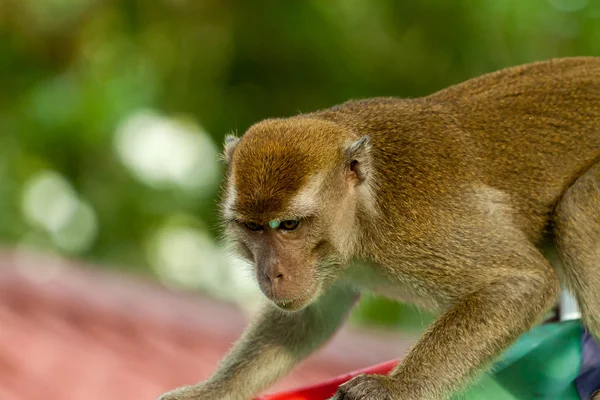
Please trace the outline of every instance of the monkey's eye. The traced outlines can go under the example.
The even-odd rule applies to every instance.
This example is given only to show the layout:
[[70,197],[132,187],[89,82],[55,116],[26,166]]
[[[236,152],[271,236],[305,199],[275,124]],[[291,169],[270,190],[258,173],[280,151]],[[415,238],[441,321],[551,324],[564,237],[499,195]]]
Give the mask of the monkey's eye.
[[263,229],[263,226],[253,222],[246,222],[248,223],[244,223],[244,225],[248,230],[253,231],[259,231]]
[[300,222],[299,220],[285,220],[280,223],[279,228],[285,230],[291,231],[296,229],[299,226]]

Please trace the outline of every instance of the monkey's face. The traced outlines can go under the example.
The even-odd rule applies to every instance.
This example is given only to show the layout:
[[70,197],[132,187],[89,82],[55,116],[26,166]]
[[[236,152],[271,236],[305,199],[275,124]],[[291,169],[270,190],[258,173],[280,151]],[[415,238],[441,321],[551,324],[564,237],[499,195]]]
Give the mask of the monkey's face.
[[273,120],[260,123],[250,129],[242,139],[230,139],[226,144],[224,157],[229,163],[228,173],[222,209],[229,235],[241,255],[253,265],[258,283],[264,294],[283,310],[298,310],[313,302],[342,271],[352,251],[358,188],[361,160],[355,157],[360,149],[365,150],[366,139],[351,143],[341,129],[329,122],[300,118],[294,122]]
[[[292,311],[301,309],[317,299],[322,292],[338,277],[348,263],[349,255],[352,251],[352,237],[354,230],[354,208],[355,202],[341,170],[336,170],[326,179],[318,175],[314,177],[286,203],[287,207],[264,218],[261,213],[252,214],[240,213],[228,222],[229,232],[238,251],[253,267],[258,284],[264,294],[280,308]],[[242,209],[243,202],[238,199],[238,204]]]
[[244,257],[250,261],[253,266],[257,281],[262,292],[279,307],[285,310],[298,310],[309,304],[318,297],[325,284],[326,275],[331,274],[332,265],[325,262],[334,251],[327,241],[320,239],[321,233],[319,217],[311,216],[299,219],[275,220],[261,222],[237,222],[237,231],[238,247]]

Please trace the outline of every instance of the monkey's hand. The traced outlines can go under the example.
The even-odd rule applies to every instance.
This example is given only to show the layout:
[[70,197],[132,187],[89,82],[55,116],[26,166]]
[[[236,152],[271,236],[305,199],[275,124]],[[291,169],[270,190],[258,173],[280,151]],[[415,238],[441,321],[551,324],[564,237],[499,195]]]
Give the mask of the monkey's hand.
[[201,383],[196,385],[184,386],[168,392],[159,397],[158,400],[204,400],[215,399],[214,395],[210,389],[204,384]]
[[399,390],[399,382],[390,377],[385,375],[361,374],[340,386],[334,397],[330,400],[399,400],[398,396]]

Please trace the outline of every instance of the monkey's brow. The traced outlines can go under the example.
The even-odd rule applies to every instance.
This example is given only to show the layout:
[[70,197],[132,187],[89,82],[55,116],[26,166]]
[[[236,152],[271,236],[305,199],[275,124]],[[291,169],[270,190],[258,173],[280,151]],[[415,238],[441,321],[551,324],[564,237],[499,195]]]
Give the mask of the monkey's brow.
[[297,220],[304,220],[310,218],[314,216],[314,214],[300,213],[286,213],[284,214],[276,215],[272,218],[256,217],[258,218],[250,218],[238,216],[233,217],[228,219],[227,222],[236,223],[242,223],[240,224],[251,222],[258,223],[266,225],[271,221],[276,220],[280,221]]

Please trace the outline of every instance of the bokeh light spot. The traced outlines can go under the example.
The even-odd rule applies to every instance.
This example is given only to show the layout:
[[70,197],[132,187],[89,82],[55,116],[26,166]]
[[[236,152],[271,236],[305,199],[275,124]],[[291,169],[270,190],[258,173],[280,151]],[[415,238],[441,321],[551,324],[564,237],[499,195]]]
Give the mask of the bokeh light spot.
[[186,190],[197,190],[200,194],[205,189],[216,185],[219,179],[218,153],[216,147],[207,133],[198,127],[190,125],[162,116],[150,111],[140,111],[129,116],[119,125],[115,137],[115,147],[123,163],[143,182],[153,187],[168,187],[174,185]]
[[35,175],[26,182],[23,192],[22,210],[26,219],[36,228],[41,229],[50,235],[51,241],[62,250],[72,253],[82,253],[90,248],[96,236],[97,230],[97,220],[95,212],[91,205],[85,201],[79,199],[78,195],[65,178],[53,171],[42,171]]
[[229,254],[207,233],[191,227],[177,226],[167,223],[157,231],[150,241],[148,247],[148,257],[159,278],[166,284],[173,287],[200,289],[212,296],[237,303],[248,309],[252,309],[260,297],[257,285],[243,267],[243,263]]
[[52,238],[55,244],[64,250],[73,253],[81,253],[89,249],[93,243],[97,233],[97,219],[94,210],[88,202],[83,201],[79,201],[78,206],[67,222],[59,229],[52,234]]
[[49,171],[42,171],[31,178],[24,184],[22,207],[24,215],[31,224],[42,228],[50,232],[55,232],[65,225],[78,207],[78,199],[76,194],[65,178],[55,172]]

